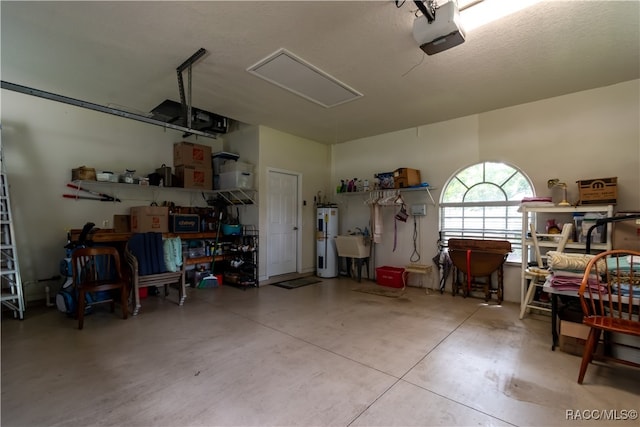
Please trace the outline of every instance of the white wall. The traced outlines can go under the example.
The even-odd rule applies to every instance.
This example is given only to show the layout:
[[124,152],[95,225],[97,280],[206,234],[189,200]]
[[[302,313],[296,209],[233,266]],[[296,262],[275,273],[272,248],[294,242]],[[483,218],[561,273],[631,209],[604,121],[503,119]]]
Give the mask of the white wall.
[[[619,84],[434,124],[352,141],[332,147],[332,181],[334,188],[341,178],[373,178],[373,173],[392,171],[402,166],[421,170],[422,180],[439,189],[459,170],[474,163],[490,160],[508,162],[522,169],[531,179],[538,195],[552,196],[559,201],[560,194],[547,189],[546,183],[549,178],[559,178],[569,184],[569,200],[574,203],[578,197],[576,180],[618,176],[618,210],[640,210],[640,81],[635,80]],[[376,265],[402,266],[408,264],[413,250],[413,223],[398,223],[398,248],[392,252],[394,236],[393,208],[385,208],[383,243],[376,246]],[[418,244],[421,262],[432,265],[431,258],[435,255],[438,229],[438,211],[430,204],[426,218],[420,218]],[[340,201],[342,216],[341,232],[368,224],[369,212],[360,196],[341,196]],[[518,266],[506,270],[505,300],[520,301],[520,271]],[[426,202],[426,195],[411,194],[408,203]],[[435,193],[438,202],[440,193],[437,189]]]
[[[577,196],[576,180],[618,176],[618,210],[640,210],[640,141],[639,118],[640,80],[634,81],[453,120],[352,141],[331,147],[261,126],[243,128],[218,140],[191,137],[191,141],[212,146],[212,151],[236,151],[244,160],[257,164],[256,179],[259,200],[263,202],[267,167],[302,173],[302,227],[302,271],[315,271],[315,219],[314,198],[319,190],[341,206],[341,229],[366,226],[369,213],[364,201],[356,196],[335,196],[335,187],[340,178],[373,178],[373,174],[405,167],[421,169],[423,180],[440,189],[458,169],[483,160],[502,160],[520,167],[532,180],[539,195],[551,195],[546,186],[547,179],[557,177],[569,183],[569,197],[573,202]],[[130,206],[170,200],[180,204],[205,205],[199,193],[133,191],[122,194],[123,203],[63,200],[72,169],[81,165],[117,171],[132,167],[142,174],[151,172],[163,163],[172,164],[172,144],[183,139],[182,133],[9,91],[2,90],[2,140],[13,205],[22,276],[29,299],[43,298],[43,285],[30,283],[57,274],[59,261],[63,256],[67,228],[80,228],[89,220],[99,226],[115,214],[126,214]],[[398,249],[393,253],[393,213],[385,210],[385,241],[377,249],[376,265],[405,265],[412,254],[412,223],[399,224]],[[438,214],[434,206],[428,204],[428,215],[419,221],[418,249],[423,263],[429,264],[436,251]],[[519,301],[519,268],[507,270],[506,300]],[[408,203],[427,203],[426,193],[407,195]],[[266,216],[266,203],[258,203],[261,233]],[[264,274],[265,250],[261,250],[261,278]],[[243,217],[255,219],[255,212],[248,211]],[[267,239],[261,235],[262,249]],[[433,193],[438,201],[439,189]]]
[[[314,197],[319,191],[327,195],[330,172],[330,147],[314,141],[298,137],[266,127],[260,125],[260,185],[259,190],[263,195],[261,199],[265,202],[260,205],[261,230],[265,230],[267,217],[266,194],[266,175],[269,168],[302,174],[300,207],[301,215],[301,272],[315,272],[315,224],[316,214],[314,204]],[[262,247],[266,249],[266,239],[262,237]],[[261,254],[261,264],[266,265],[262,260],[265,255],[263,250]]]

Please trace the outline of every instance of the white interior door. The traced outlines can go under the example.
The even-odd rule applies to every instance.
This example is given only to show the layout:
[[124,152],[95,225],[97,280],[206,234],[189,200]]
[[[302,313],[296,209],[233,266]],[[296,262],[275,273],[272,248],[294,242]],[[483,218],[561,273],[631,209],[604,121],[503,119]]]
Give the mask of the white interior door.
[[272,276],[296,272],[298,251],[297,245],[298,221],[298,175],[290,173],[275,171],[268,171],[268,211],[267,276]]

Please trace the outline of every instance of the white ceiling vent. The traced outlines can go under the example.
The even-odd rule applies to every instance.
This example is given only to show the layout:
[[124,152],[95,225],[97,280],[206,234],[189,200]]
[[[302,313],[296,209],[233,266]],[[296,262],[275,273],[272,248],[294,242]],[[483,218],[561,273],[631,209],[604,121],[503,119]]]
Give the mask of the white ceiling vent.
[[327,73],[312,65],[284,49],[280,49],[247,69],[251,73],[282,88],[290,91],[306,99],[328,108],[348,102],[363,96],[362,94],[345,84],[337,80]]

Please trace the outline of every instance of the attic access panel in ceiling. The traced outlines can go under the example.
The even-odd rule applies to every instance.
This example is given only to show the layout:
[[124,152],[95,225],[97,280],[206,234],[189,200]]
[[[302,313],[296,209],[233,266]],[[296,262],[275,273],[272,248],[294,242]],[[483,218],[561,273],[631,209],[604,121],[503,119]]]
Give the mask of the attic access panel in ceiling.
[[[218,133],[227,133],[229,122],[228,118],[200,109],[191,107],[191,128],[200,131],[208,131]],[[183,119],[182,116],[182,107],[181,103],[167,99],[150,111],[152,118],[164,122],[174,124],[181,124]]]
[[248,68],[248,72],[278,86],[326,108],[330,108],[354,100],[363,96],[361,93],[341,82],[332,76],[291,53],[285,49],[280,49]]

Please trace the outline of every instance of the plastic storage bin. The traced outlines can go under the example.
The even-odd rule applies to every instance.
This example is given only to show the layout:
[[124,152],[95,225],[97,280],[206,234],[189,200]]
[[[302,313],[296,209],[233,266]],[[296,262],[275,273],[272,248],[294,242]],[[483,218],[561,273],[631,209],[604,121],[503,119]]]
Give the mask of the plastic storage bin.
[[384,266],[376,268],[376,281],[379,285],[397,288],[401,288],[404,287],[404,275],[405,269],[401,267]]
[[253,173],[247,172],[233,171],[235,172],[222,172],[220,175],[219,180],[220,190],[231,189],[253,189]]
[[253,173],[254,165],[247,163],[243,162],[235,161],[233,162],[226,162],[220,166],[220,173],[233,172],[242,172]]

